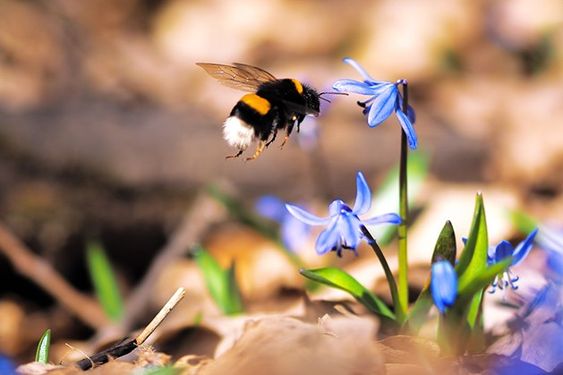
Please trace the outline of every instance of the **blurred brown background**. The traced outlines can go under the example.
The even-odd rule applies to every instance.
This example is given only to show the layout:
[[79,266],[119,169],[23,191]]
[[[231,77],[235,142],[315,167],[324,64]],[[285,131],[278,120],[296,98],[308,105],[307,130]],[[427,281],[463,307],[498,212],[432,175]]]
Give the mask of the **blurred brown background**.
[[[456,1],[438,0],[339,1],[255,0],[234,1],[74,0],[29,1],[0,0],[0,218],[22,239],[52,263],[78,288],[88,288],[82,257],[85,240],[100,237],[123,274],[136,281],[190,203],[193,193],[211,182],[226,182],[247,202],[262,194],[274,193],[290,201],[318,196],[318,170],[325,172],[325,190],[343,198],[353,197],[355,171],[362,170],[374,181],[399,160],[399,130],[395,118],[377,129],[369,129],[353,97],[334,97],[329,109],[317,119],[320,135],[315,151],[302,150],[293,139],[281,152],[276,141],[256,162],[223,159],[232,152],[223,140],[220,126],[242,93],[220,85],[196,66],[195,62],[244,62],[262,67],[279,77],[295,77],[325,91],[337,78],[361,78],[340,60],[349,55],[361,63],[377,80],[409,79],[412,105],[416,110],[420,149],[429,153],[431,178],[439,184],[489,184],[512,191],[537,212],[561,200],[563,157],[563,1],[555,0]],[[52,303],[51,298],[13,271],[6,259],[0,257],[0,295],[31,299],[30,306]]]

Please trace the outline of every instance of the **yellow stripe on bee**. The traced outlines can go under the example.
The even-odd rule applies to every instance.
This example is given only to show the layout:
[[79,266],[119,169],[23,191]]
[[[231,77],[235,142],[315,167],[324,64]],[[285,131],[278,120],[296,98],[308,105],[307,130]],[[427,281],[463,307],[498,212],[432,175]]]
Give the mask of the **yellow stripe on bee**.
[[264,115],[268,113],[271,107],[271,105],[269,101],[255,94],[245,94],[241,99],[241,101],[259,113],[259,114]]
[[300,81],[299,81],[296,79],[291,79],[294,84],[296,89],[299,94],[302,94],[303,92],[303,86]]

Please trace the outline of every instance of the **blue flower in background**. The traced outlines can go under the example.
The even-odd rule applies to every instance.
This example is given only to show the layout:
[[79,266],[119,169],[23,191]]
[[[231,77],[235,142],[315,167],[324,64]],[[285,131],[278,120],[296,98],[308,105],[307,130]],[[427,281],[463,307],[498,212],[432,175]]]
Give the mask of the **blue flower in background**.
[[262,196],[256,203],[255,207],[259,214],[265,217],[278,222],[280,225],[280,236],[285,247],[291,251],[296,252],[305,243],[311,232],[310,227],[289,214],[283,201],[274,196]]
[[454,304],[457,296],[457,286],[458,284],[457,275],[454,268],[450,262],[446,260],[441,260],[432,264],[431,273],[431,282],[430,287],[432,298],[440,313],[444,313],[446,309]]
[[356,61],[350,58],[345,58],[344,62],[348,63],[358,71],[364,80],[360,82],[355,80],[345,79],[336,81],[333,85],[334,89],[341,92],[353,93],[370,96],[366,101],[357,103],[363,108],[363,114],[367,116],[368,124],[371,127],[375,127],[383,122],[394,112],[400,122],[401,126],[407,137],[409,146],[412,150],[417,148],[417,136],[413,126],[415,122],[415,114],[414,109],[409,105],[407,109],[407,116],[402,110],[402,103],[403,99],[399,90],[398,86],[407,81],[401,80],[394,82],[378,81],[373,79]]
[[521,242],[514,248],[509,242],[504,240],[500,242],[495,246],[488,249],[487,261],[489,265],[495,264],[511,256],[513,257],[511,264],[504,272],[497,276],[492,284],[492,289],[489,293],[494,293],[497,287],[502,290],[509,286],[514,290],[519,287],[515,284],[519,278],[511,272],[509,268],[518,264],[527,256],[533,245],[533,241],[538,231],[536,228]]
[[16,370],[15,366],[11,360],[7,357],[1,354],[0,355],[0,374],[5,375],[16,375]]
[[342,201],[338,199],[333,201],[329,206],[329,216],[325,218],[318,217],[292,204],[286,204],[287,210],[296,218],[302,222],[309,225],[325,225],[328,227],[321,232],[316,242],[316,250],[319,255],[325,254],[329,251],[336,251],[338,256],[342,256],[342,249],[349,249],[355,251],[363,236],[361,229],[361,225],[370,225],[384,223],[400,224],[401,220],[397,214],[391,213],[378,216],[365,220],[360,220],[358,216],[366,213],[371,208],[371,193],[364,176],[361,172],[358,172],[356,180],[357,184],[357,192],[354,206],[351,208]]
[[554,228],[549,226],[542,226],[537,236],[536,242],[538,246],[547,251],[548,255],[547,264],[552,273],[551,278],[554,282],[561,284],[563,283],[563,230]]

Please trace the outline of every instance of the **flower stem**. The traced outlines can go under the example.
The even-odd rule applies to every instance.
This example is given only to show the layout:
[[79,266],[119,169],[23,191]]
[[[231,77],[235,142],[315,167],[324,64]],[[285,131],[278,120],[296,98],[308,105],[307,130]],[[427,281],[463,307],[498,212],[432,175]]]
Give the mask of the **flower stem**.
[[[407,195],[407,159],[408,155],[407,136],[403,129],[401,135],[400,167],[399,176],[399,214],[401,218],[401,222],[398,227],[399,252],[398,257],[399,268],[398,275],[398,287],[399,303],[398,307],[402,315],[406,315],[408,308],[408,270],[407,247],[408,202]],[[403,113],[407,114],[408,104],[408,82],[402,79],[403,95],[402,109]],[[397,310],[395,314],[400,314]]]
[[374,238],[364,225],[360,226],[362,232],[366,238],[368,243],[372,248],[383,268],[385,275],[387,279],[395,309],[395,313],[398,324],[402,324],[405,319],[406,315],[399,307],[399,296],[396,282],[392,272],[385,258],[381,249]]

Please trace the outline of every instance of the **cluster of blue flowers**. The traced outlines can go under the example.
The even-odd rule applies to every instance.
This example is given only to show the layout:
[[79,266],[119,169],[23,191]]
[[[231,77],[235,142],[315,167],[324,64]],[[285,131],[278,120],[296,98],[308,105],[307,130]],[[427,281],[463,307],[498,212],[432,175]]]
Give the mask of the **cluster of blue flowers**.
[[[293,204],[284,205],[279,199],[272,197],[265,197],[258,204],[258,210],[263,215],[280,222],[283,241],[289,249],[296,250],[310,232],[308,226],[326,226],[316,240],[316,252],[320,255],[333,251],[340,257],[345,249],[350,250],[357,254],[357,247],[365,237],[362,230],[366,225],[383,224],[401,224],[401,219],[399,215],[391,213],[366,219],[359,218],[370,210],[372,201],[371,192],[363,174],[358,172],[356,178],[357,193],[354,205],[351,207],[338,198],[330,203],[327,217],[319,217]],[[405,112],[403,99],[398,86],[406,84],[405,80],[390,82],[375,80],[355,61],[347,57],[344,61],[356,69],[362,77],[362,81],[347,79],[340,80],[334,83],[333,87],[336,91],[370,96],[367,100],[358,103],[363,109],[363,113],[367,118],[367,122],[370,127],[375,127],[382,123],[394,112],[406,136],[410,149],[416,149],[418,144],[417,136],[413,125],[416,119],[414,109],[408,105]],[[492,265],[512,256],[511,266],[504,272],[496,277],[491,286],[491,293],[497,289],[517,288],[518,277],[514,275],[510,268],[520,263],[530,251],[537,232],[537,228],[514,248],[508,241],[502,241],[488,250],[488,264]],[[435,304],[442,314],[455,303],[457,296],[457,275],[453,264],[446,260],[439,260],[432,265],[430,290]]]
[[[503,290],[509,286],[514,290],[518,288],[516,284],[518,277],[514,275],[510,268],[519,264],[528,254],[532,248],[534,239],[538,231],[536,228],[521,242],[515,247],[507,241],[501,241],[495,246],[489,247],[488,251],[487,262],[489,266],[500,262],[511,256],[512,258],[511,264],[506,271],[496,277],[491,286],[490,293],[494,293],[497,288]],[[453,266],[449,261],[441,260],[432,264],[431,279],[431,293],[435,304],[440,312],[444,313],[446,309],[454,304],[457,296],[457,275]]]

